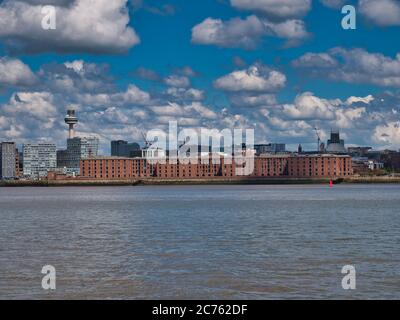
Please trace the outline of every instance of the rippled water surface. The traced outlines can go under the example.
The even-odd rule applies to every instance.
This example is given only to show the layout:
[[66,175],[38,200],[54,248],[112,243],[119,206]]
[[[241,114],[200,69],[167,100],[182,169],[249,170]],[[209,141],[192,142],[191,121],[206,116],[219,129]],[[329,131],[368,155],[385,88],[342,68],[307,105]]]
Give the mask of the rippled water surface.
[[[39,188],[0,188],[0,299],[37,298],[96,299],[205,299],[349,298],[353,299],[368,298],[400,299],[400,185],[341,185],[333,187],[308,185],[304,186],[182,186]],[[341,268],[348,264],[355,265],[357,272],[357,290],[345,292],[341,286]],[[41,289],[41,270],[44,265],[53,265],[57,271],[57,290],[50,292]]]

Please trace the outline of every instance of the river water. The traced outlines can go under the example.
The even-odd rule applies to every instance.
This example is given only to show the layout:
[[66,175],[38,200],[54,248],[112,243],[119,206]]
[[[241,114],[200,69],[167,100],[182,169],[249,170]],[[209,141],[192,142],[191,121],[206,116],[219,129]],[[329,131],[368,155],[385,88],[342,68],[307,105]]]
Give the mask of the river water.
[[[332,189],[325,185],[297,185],[293,186],[156,186],[108,187],[0,188],[0,299],[286,299],[320,298],[325,299],[400,299],[400,185],[337,185]],[[47,264],[56,268],[56,290],[43,291],[41,270]],[[341,268],[346,265],[353,265],[356,270],[356,290],[343,290]]]

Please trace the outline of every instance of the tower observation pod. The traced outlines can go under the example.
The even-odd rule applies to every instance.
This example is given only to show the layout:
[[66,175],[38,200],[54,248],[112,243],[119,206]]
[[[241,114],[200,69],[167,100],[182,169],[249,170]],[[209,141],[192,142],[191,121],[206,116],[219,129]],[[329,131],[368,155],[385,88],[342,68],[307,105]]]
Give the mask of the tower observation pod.
[[68,110],[65,119],[65,123],[69,125],[69,139],[73,139],[74,137],[74,126],[78,123],[78,119],[75,114],[75,110]]

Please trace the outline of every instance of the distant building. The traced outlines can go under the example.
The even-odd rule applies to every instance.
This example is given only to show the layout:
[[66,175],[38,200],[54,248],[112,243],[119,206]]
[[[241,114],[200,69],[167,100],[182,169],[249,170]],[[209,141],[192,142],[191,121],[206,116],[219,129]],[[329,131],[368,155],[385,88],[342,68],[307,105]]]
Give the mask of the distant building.
[[400,153],[396,151],[392,150],[381,150],[383,151],[370,150],[367,155],[368,159],[383,163],[385,168],[391,171],[395,171],[399,172],[400,170]]
[[141,156],[141,157],[148,160],[157,161],[157,159],[164,158],[166,158],[167,154],[168,153],[164,150],[159,148],[154,148],[146,147],[141,150],[142,155]]
[[96,137],[84,137],[80,138],[67,139],[67,149],[57,151],[57,168],[66,168],[66,172],[70,174],[79,174],[80,170],[80,160],[98,156],[99,143],[99,139]]
[[17,148],[15,151],[15,178],[19,178],[20,177],[21,169],[22,169],[20,155],[20,153]]
[[323,153],[322,154],[326,153],[326,150],[325,143],[321,142],[320,145],[319,149],[319,153]]
[[267,154],[271,153],[275,154],[278,153],[282,153],[286,152],[286,146],[285,144],[277,143],[271,143],[269,144],[260,144],[254,145],[254,148],[256,152],[256,154],[260,155],[261,154]]
[[370,147],[349,147],[348,150],[348,154],[353,157],[367,157],[369,152],[373,149]]
[[368,159],[368,157],[353,157],[352,160],[352,164],[354,172],[354,173],[362,175],[369,175],[374,172],[383,170],[385,168],[385,164],[382,162],[375,160]]
[[37,144],[23,144],[23,176],[33,179],[39,179],[47,176],[48,172],[56,170],[57,162],[56,145],[51,143],[41,143]]
[[17,160],[18,164],[16,163],[17,167],[18,165],[18,170],[16,170],[18,174],[18,178],[19,177],[23,174],[23,152],[22,152],[18,150],[17,153],[18,153],[17,158],[19,158],[15,160]]
[[[378,163],[378,167],[381,167],[383,163],[383,168],[393,172],[400,172],[400,152],[392,150],[373,150],[369,147],[350,147],[348,149],[349,155],[358,160],[360,159],[369,160],[373,160],[375,164]],[[365,170],[370,168],[366,160],[363,165]],[[360,162],[358,165],[362,167]]]
[[124,157],[133,157],[137,155],[138,155],[141,149],[139,144],[135,143],[129,143],[126,141],[122,140],[118,140],[116,141],[111,141],[111,156]]
[[369,169],[374,171],[375,170],[380,170],[384,169],[384,163],[376,161],[377,160],[368,160],[368,167]]
[[16,146],[14,142],[2,142],[0,145],[0,179],[12,179],[16,178],[17,174],[16,169],[16,161],[17,157]]
[[303,148],[301,144],[298,145],[298,151],[297,149],[298,154],[304,153],[303,152]]
[[345,154],[347,153],[347,149],[346,151],[344,140],[340,139],[340,135],[338,131],[332,131],[331,133],[331,137],[327,142],[326,152],[332,154]]

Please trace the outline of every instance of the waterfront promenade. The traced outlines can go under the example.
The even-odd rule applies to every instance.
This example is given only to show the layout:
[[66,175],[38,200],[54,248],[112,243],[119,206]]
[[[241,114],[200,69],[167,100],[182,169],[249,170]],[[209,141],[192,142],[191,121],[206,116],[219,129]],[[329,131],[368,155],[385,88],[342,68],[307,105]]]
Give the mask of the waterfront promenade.
[[[0,181],[0,187],[10,187],[43,186],[47,187],[56,186],[121,186],[144,185],[269,185],[302,184],[329,184],[332,179],[326,178],[309,179],[299,178],[221,178],[179,179],[163,179],[153,178],[110,180],[86,179],[76,178],[78,179],[54,180],[20,180]],[[363,184],[378,183],[400,183],[400,177],[384,176],[378,176],[374,177],[351,177],[343,179],[333,179],[333,184],[346,183],[359,183]]]

